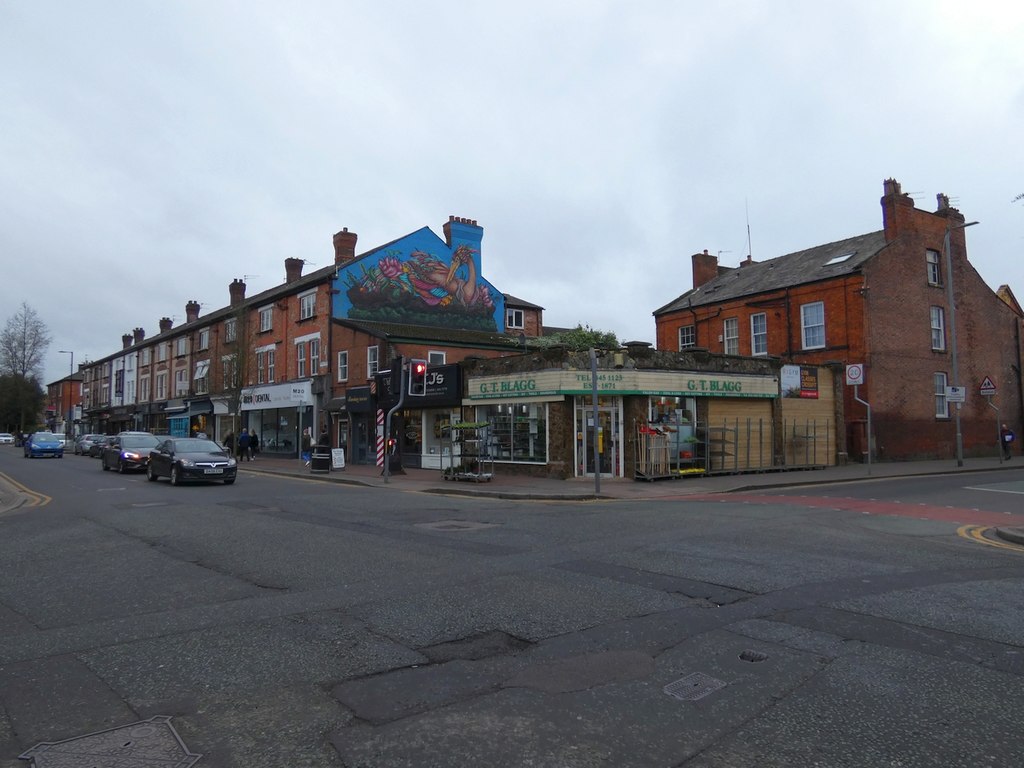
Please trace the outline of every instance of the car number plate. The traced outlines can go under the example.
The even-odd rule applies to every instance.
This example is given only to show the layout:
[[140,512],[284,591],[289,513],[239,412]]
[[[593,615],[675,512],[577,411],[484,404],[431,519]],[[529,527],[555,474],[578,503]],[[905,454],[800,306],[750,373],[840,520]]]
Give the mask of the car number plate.
[[223,474],[224,469],[220,468],[208,468],[204,469],[204,473],[209,475],[214,474]]

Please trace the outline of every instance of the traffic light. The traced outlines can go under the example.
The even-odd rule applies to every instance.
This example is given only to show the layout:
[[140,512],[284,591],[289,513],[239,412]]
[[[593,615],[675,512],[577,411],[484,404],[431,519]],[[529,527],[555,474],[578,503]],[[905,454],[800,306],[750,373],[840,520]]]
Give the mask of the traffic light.
[[410,361],[409,370],[409,387],[408,391],[410,396],[424,396],[426,391],[427,362],[424,360],[417,360],[415,359]]

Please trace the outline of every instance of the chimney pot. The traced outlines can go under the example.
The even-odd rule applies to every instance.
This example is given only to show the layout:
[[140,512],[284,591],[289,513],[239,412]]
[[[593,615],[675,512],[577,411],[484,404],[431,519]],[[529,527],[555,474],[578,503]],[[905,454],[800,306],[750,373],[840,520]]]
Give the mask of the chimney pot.
[[145,336],[145,332],[143,328],[139,327],[133,330],[133,337],[134,343],[138,344],[144,340]]
[[198,318],[201,306],[197,301],[193,300],[186,303],[185,308],[186,322],[190,323],[196,321]]
[[164,317],[159,320],[159,328],[161,333],[171,330],[173,323],[172,318]]
[[124,334],[122,337],[123,349],[128,349],[132,345],[133,337],[131,334]]

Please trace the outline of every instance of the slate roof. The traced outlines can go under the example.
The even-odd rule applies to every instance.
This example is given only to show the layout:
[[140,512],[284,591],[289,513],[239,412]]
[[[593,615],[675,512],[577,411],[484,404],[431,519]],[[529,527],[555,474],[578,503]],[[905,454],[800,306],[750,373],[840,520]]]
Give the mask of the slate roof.
[[453,345],[503,349],[516,349],[520,347],[520,339],[502,333],[451,328],[386,322],[343,319],[336,319],[335,323],[362,331],[395,342],[415,342],[419,341]]
[[[882,250],[886,245],[884,231],[877,231],[740,267],[734,268],[691,290],[653,312],[655,316],[678,310],[703,306],[809,283],[858,272],[863,264]],[[848,258],[840,259],[849,254]]]

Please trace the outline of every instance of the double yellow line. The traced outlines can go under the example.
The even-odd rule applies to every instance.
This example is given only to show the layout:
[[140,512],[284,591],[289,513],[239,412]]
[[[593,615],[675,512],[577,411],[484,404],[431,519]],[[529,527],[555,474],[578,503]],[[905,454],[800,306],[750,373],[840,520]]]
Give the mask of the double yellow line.
[[957,535],[972,541],[990,546],[1013,551],[1020,553],[1024,553],[1024,546],[1010,542],[989,538],[984,534],[994,529],[990,526],[970,525],[964,525],[957,529]]
[[45,494],[36,492],[4,473],[0,473],[0,479],[16,489],[25,499],[23,503],[16,506],[41,507],[46,505],[53,499]]

